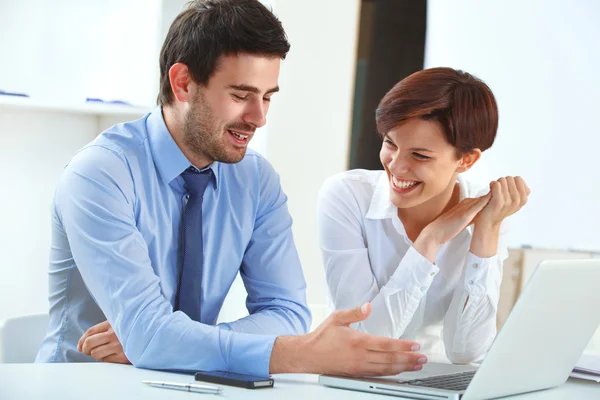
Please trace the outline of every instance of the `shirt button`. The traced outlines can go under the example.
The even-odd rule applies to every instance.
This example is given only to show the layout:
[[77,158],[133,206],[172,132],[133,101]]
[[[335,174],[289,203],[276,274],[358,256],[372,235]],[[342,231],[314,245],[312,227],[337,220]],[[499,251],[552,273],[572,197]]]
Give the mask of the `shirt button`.
[[425,287],[421,287],[420,290],[423,294],[426,290],[426,288]]
[[434,276],[435,274],[435,272],[431,272],[430,275],[430,276]]
[[473,280],[470,280],[469,283],[470,284],[472,285],[474,282]]
[[473,268],[478,268],[479,264],[478,266],[478,263],[474,263],[473,266]]

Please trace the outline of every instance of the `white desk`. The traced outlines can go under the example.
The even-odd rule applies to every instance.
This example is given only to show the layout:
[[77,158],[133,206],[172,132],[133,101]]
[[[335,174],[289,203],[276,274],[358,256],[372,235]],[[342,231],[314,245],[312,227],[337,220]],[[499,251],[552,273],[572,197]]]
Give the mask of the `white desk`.
[[[220,397],[224,399],[274,399],[307,400],[330,399],[357,400],[394,399],[395,397],[330,388],[318,385],[316,375],[301,375],[297,374],[275,375],[275,388],[251,390],[224,386],[224,391],[221,395],[199,394],[149,387],[140,381],[145,380],[158,380],[182,382],[193,382],[192,376],[137,369],[131,366],[97,363],[68,364],[0,364],[0,399],[69,399],[86,400],[99,399],[103,400],[116,399],[216,399]],[[600,399],[600,383],[571,379],[566,384],[554,389],[505,398],[512,400],[575,400]]]

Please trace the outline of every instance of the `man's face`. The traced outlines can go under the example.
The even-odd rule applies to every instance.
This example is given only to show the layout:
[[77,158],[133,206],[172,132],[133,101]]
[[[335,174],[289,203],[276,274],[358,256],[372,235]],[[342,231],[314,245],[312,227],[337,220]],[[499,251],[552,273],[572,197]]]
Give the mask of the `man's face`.
[[220,57],[215,73],[206,85],[193,85],[189,108],[185,115],[183,130],[185,145],[197,156],[209,162],[216,161],[228,163],[236,163],[242,160],[246,152],[247,145],[252,138],[256,129],[265,125],[267,112],[272,94],[278,91],[278,79],[281,59],[245,54]]

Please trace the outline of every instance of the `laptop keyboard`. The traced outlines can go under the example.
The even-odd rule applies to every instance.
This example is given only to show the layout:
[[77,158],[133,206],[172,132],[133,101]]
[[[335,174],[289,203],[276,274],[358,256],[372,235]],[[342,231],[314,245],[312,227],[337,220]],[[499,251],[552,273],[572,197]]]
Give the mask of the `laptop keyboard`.
[[412,385],[442,389],[448,390],[461,391],[466,390],[476,371],[466,371],[459,373],[446,375],[436,376],[428,378],[411,380],[404,383]]

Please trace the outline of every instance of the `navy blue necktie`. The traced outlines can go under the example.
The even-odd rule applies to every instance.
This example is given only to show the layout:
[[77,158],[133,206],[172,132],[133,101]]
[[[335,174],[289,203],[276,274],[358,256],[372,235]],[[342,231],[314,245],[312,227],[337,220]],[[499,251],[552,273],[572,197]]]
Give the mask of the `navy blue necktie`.
[[204,192],[213,173],[211,169],[199,171],[189,167],[182,175],[186,187],[189,192],[189,198],[183,213],[182,246],[182,267],[180,272],[177,296],[175,302],[175,310],[181,310],[193,320],[200,321],[201,292],[203,257],[202,209],[202,205]]

